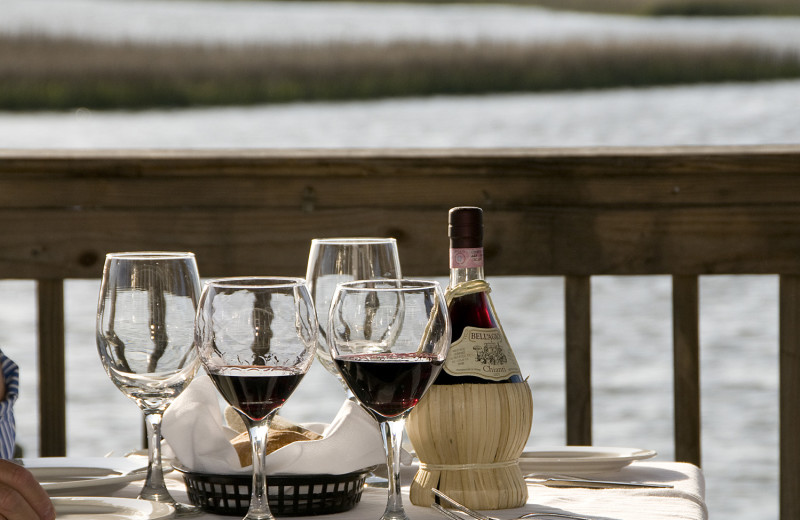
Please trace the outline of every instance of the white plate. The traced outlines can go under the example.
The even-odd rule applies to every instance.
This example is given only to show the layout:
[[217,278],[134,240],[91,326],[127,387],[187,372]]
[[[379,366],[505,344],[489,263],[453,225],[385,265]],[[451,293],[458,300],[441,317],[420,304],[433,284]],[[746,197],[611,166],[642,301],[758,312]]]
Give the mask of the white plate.
[[634,461],[650,458],[656,455],[656,451],[632,448],[581,446],[563,446],[561,447],[550,447],[524,451],[519,460],[519,464],[524,474],[535,473],[558,473],[562,474],[593,473],[617,471]]
[[50,495],[62,495],[89,494],[93,496],[98,496],[120,489],[132,481],[146,478],[147,465],[140,460],[132,460],[120,457],[112,458],[27,458],[21,460],[22,464],[31,471],[36,479]]
[[56,511],[56,520],[84,520],[88,519],[109,520],[155,520],[168,518],[173,515],[174,509],[171,505],[143,500],[123,498],[81,497],[58,497],[51,499]]

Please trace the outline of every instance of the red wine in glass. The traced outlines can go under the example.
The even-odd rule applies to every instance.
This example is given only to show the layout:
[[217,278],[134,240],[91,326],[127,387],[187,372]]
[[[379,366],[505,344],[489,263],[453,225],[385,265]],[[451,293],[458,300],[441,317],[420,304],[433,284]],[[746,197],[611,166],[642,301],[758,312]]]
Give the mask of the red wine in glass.
[[376,354],[346,355],[335,359],[335,363],[355,396],[365,407],[384,417],[396,417],[408,411],[416,405],[440,371],[443,361],[436,356],[415,353],[407,354]]
[[400,480],[400,457],[405,418],[423,397],[441,370],[450,345],[450,323],[447,313],[447,304],[440,285],[434,281],[401,279],[356,281],[338,284],[332,300],[329,316],[329,337],[332,355],[337,368],[359,402],[379,423],[385,448],[388,471],[388,483],[387,506],[380,520],[410,520],[403,508]]
[[208,374],[220,393],[231,406],[239,410],[253,421],[261,421],[274,410],[282,406],[298,385],[304,374],[287,369],[283,369],[275,367],[241,366],[227,366]]

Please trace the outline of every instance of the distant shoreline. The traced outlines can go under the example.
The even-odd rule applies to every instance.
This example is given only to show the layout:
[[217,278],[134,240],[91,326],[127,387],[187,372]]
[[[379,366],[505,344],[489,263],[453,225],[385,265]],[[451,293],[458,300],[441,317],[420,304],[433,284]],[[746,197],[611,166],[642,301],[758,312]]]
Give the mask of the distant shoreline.
[[751,45],[640,42],[635,45],[618,43],[595,44],[572,42],[547,44],[483,42],[479,44],[419,42],[400,42],[370,45],[351,43],[220,46],[181,44],[110,43],[63,38],[30,36],[0,37],[0,78],[0,111],[96,109],[133,109],[372,99],[411,96],[535,92],[741,81],[755,81],[800,78],[800,53],[780,52]]
[[[495,3],[541,7],[555,10],[642,16],[800,16],[800,3],[796,0],[501,0],[494,2],[487,0],[403,0],[408,3],[435,4],[468,3],[481,4]],[[358,2],[371,3],[380,0],[346,0]],[[301,2],[330,1],[332,0],[289,0]]]

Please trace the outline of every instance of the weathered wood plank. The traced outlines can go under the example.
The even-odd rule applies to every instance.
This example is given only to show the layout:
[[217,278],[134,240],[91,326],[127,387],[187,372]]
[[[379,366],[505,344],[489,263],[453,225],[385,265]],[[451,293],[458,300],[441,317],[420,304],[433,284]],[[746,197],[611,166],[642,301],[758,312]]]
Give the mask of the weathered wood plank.
[[0,240],[0,278],[94,278],[107,251],[127,249],[185,249],[197,252],[203,274],[250,273],[296,274],[306,259],[309,241],[316,236],[373,235],[397,237],[405,272],[423,275],[446,274],[446,211],[454,205],[481,205],[486,211],[486,254],[494,275],[695,274],[750,273],[800,273],[800,240],[789,239],[800,226],[800,147],[686,149],[339,151],[191,151],[68,152],[0,151]]
[[37,284],[38,314],[39,367],[39,398],[40,436],[39,455],[45,457],[66,455],[66,397],[65,374],[64,301],[63,280],[39,280]]
[[779,413],[780,435],[779,443],[780,485],[780,520],[790,520],[800,518],[800,442],[800,415],[797,410],[800,405],[800,275],[785,275],[780,277],[779,296],[780,303],[779,312],[779,352],[780,368]]
[[565,280],[565,333],[566,387],[566,427],[567,435],[566,444],[571,445],[592,445],[591,330],[591,277],[581,276],[567,276]]
[[694,276],[673,276],[673,296],[674,414],[675,436],[675,460],[701,465],[701,417],[700,382],[698,278]]
[[[0,210],[0,239],[4,246],[0,252],[0,278],[97,278],[106,251],[156,249],[191,250],[197,253],[201,271],[206,276],[234,272],[247,273],[299,274],[306,262],[311,238],[327,236],[394,236],[397,240],[405,272],[416,275],[444,275],[447,263],[446,218],[448,208],[461,203],[476,204],[481,201],[449,200],[435,208],[367,208],[357,207],[310,211],[282,208],[189,208],[167,207],[149,210]],[[501,210],[485,207],[486,259],[494,275],[704,274],[800,272],[800,239],[794,238],[800,228],[800,204],[795,207],[720,208],[670,210],[613,208],[590,210],[579,208],[540,208],[533,210]],[[347,186],[341,187],[341,195],[353,196]]]
[[[800,202],[800,194],[793,189],[800,146],[779,147],[653,148],[621,149],[616,148],[537,150],[311,150],[69,151],[24,151],[0,150],[0,206],[101,207],[207,206],[294,206],[301,200],[320,209],[353,206],[352,197],[342,197],[339,187],[343,181],[354,188],[381,186],[380,197],[360,197],[361,207],[407,206],[411,193],[416,205],[439,205],[453,192],[487,207],[626,205],[662,205],[671,207],[714,204],[759,204]],[[41,190],[44,179],[51,189]],[[501,177],[499,186],[491,182]],[[761,181],[753,185],[754,175]],[[275,180],[281,179],[276,191]]]

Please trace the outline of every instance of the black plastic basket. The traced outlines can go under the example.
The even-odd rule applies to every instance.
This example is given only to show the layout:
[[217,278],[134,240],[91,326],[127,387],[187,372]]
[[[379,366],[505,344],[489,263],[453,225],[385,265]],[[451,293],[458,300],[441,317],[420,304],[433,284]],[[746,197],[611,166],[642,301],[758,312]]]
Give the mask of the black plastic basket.
[[[365,481],[373,468],[370,468],[342,475],[279,475],[267,477],[269,507],[274,516],[306,516],[338,513],[352,510],[360,500]],[[252,476],[248,474],[232,475],[219,475],[194,472],[176,465],[175,469],[181,473],[185,481],[190,502],[204,511],[217,514],[242,516],[246,514],[250,501],[252,482]]]

